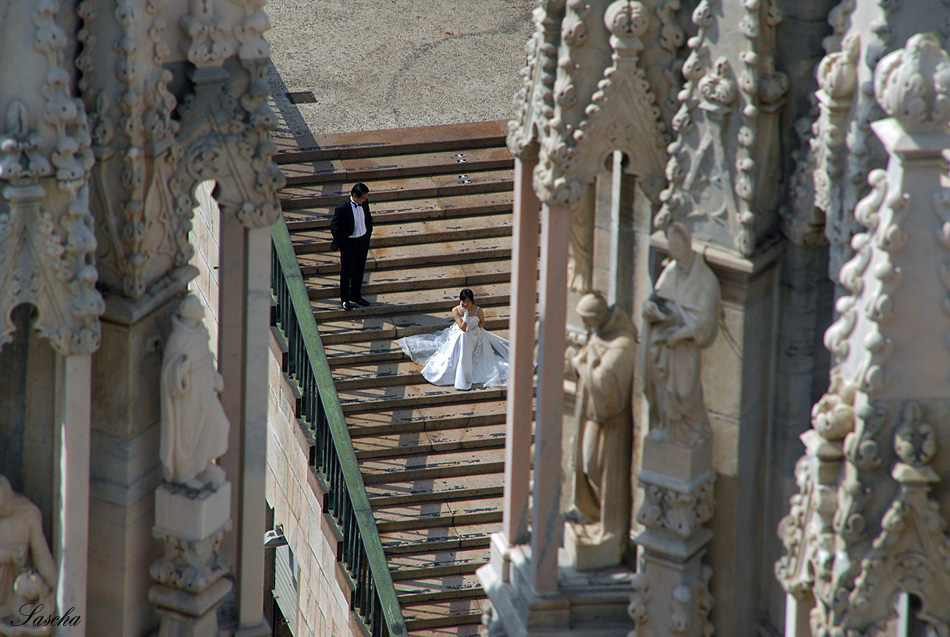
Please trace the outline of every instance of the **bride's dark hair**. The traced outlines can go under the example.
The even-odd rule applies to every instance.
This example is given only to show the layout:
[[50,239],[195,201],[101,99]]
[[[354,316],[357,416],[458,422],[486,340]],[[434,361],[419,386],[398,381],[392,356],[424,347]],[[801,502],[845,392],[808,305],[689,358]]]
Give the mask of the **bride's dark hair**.
[[472,302],[474,302],[474,294],[471,289],[466,288],[461,290],[459,297],[460,301],[467,299]]

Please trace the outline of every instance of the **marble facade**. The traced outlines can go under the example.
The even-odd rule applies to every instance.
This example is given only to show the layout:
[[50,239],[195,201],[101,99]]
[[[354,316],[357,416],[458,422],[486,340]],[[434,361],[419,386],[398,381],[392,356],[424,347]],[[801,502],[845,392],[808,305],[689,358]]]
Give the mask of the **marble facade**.
[[[196,270],[189,264],[194,251],[190,235],[198,185],[211,180],[221,212],[222,243],[236,260],[220,272],[221,298],[238,324],[226,326],[228,338],[211,344],[217,360],[229,360],[221,401],[232,427],[222,464],[231,483],[214,508],[234,521],[221,546],[233,566],[223,586],[235,588],[232,623],[250,634],[262,627],[264,510],[247,503],[263,501],[266,376],[269,261],[253,257],[267,251],[270,225],[280,213],[275,194],[284,179],[273,163],[269,131],[276,121],[266,103],[267,21],[260,2],[117,2],[44,0],[36,3],[15,3],[5,9],[0,44],[5,59],[0,100],[2,150],[0,156],[0,341],[23,343],[3,354],[26,362],[25,388],[46,379],[49,410],[32,400],[3,428],[17,453],[38,452],[49,481],[39,481],[10,450],[2,458],[43,512],[42,529],[51,542],[59,572],[55,608],[83,618],[67,634],[144,634],[159,624],[149,599],[149,567],[161,554],[152,533],[156,504],[167,513],[169,504],[154,494],[163,477],[159,460],[161,356],[174,312]],[[50,431],[51,449],[38,448],[31,432]]]
[[[946,157],[944,29],[950,10],[946,3],[817,2],[703,0],[697,1],[540,2],[508,145],[517,159],[515,220],[542,224],[538,410],[533,419],[516,384],[508,398],[508,474],[505,523],[493,540],[491,562],[478,572],[493,604],[485,618],[487,635],[730,635],[763,634],[922,634],[927,626],[946,631],[942,608],[946,506],[941,488],[943,401],[949,390],[939,340],[943,283],[919,287],[916,282],[940,280]],[[721,289],[721,307],[714,311],[718,338],[703,352],[699,402],[675,398],[674,410],[703,410],[711,433],[665,448],[648,432],[650,392],[634,397],[638,436],[632,458],[641,488],[633,494],[639,562],[626,562],[632,591],[627,628],[615,614],[610,595],[578,601],[575,555],[562,551],[556,520],[571,507],[561,493],[575,477],[570,461],[581,440],[555,413],[564,372],[555,362],[565,349],[569,358],[585,346],[578,314],[563,311],[602,277],[627,289],[610,297],[619,304],[644,299],[672,248],[661,230],[682,223]],[[643,228],[649,243],[629,231],[644,204],[656,216]],[[604,260],[600,232],[621,246]],[[534,428],[533,463],[524,432]],[[833,369],[831,388],[821,397],[829,364]],[[621,85],[630,91],[620,102],[610,100]],[[654,147],[665,172],[653,171]],[[515,330],[513,347],[530,334]],[[591,603],[603,612],[591,622]]]
[[[947,299],[950,281],[946,159],[950,72],[947,0],[540,0],[508,143],[516,162],[512,303],[512,384],[509,392],[504,522],[480,575],[494,605],[487,617],[490,635],[819,635],[947,631],[948,416]],[[275,193],[284,179],[274,165],[264,69],[268,59],[264,0],[149,1],[42,0],[9,4],[0,27],[0,64],[0,361],[12,380],[0,390],[5,406],[0,438],[0,472],[34,505],[58,575],[23,591],[83,620],[66,634],[145,634],[169,616],[177,634],[209,632],[213,608],[227,596],[227,631],[251,636],[269,631],[263,616],[265,499],[295,523],[287,529],[307,584],[299,603],[301,634],[357,633],[317,496],[298,443],[269,332],[269,227],[280,215]],[[698,353],[704,434],[687,446],[648,438],[651,406],[638,373],[631,396],[632,463],[630,551],[593,567],[565,548],[563,517],[577,436],[565,423],[565,353],[588,345],[575,302],[595,287],[643,328],[640,311],[673,248],[662,230],[681,223],[720,288],[716,339]],[[224,379],[219,404],[231,426],[219,465],[227,478],[196,500],[162,487],[160,374],[174,314],[190,285],[211,315],[211,353]],[[161,568],[185,553],[207,567],[200,582],[177,582]],[[536,298],[541,302],[537,414],[532,416]],[[199,199],[204,201],[200,233],[192,216]],[[195,524],[176,527],[187,509]],[[194,609],[190,625],[175,609]]]

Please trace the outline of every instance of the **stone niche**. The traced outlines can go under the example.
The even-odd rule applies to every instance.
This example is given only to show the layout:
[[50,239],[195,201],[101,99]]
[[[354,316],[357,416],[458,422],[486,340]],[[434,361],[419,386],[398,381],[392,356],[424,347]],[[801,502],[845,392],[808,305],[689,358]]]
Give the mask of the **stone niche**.
[[0,385],[0,470],[10,481],[14,491],[22,494],[38,506],[42,514],[44,535],[51,539],[55,488],[54,481],[54,405],[51,395],[53,388],[51,382],[55,375],[55,353],[47,340],[30,327],[36,310],[24,303],[13,310],[11,317],[16,329],[10,342],[0,348],[0,370],[4,371]]

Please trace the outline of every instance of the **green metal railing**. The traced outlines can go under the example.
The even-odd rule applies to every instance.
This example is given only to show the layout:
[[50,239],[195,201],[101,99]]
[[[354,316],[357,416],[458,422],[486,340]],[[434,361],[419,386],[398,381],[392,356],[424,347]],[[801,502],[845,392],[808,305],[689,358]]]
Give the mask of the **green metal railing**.
[[394,586],[336,390],[287,227],[282,220],[273,226],[272,287],[277,309],[272,322],[282,330],[288,345],[285,373],[298,384],[301,397],[297,402],[297,416],[308,424],[314,445],[311,454],[312,467],[328,487],[323,508],[336,522],[342,534],[337,553],[338,559],[352,579],[354,588],[350,606],[363,622],[371,637],[405,637],[407,633]]

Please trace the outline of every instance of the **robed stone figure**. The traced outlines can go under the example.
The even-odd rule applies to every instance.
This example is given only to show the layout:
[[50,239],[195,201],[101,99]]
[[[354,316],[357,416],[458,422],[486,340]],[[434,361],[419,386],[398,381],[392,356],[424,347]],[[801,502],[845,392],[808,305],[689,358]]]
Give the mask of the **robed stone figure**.
[[644,335],[643,368],[644,396],[649,402],[650,438],[693,447],[710,437],[711,431],[703,400],[700,359],[702,350],[713,342],[717,334],[720,309],[720,289],[718,279],[700,255],[693,252],[690,233],[684,225],[678,222],[670,225],[666,232],[672,259],[659,276],[652,295],[644,304]]
[[631,490],[631,465],[633,438],[632,391],[637,345],[636,327],[622,309],[609,307],[602,296],[595,292],[581,298],[577,307],[578,313],[590,331],[588,342],[570,359],[578,377],[575,406],[575,415],[578,426],[578,439],[573,488],[574,511],[568,516],[575,522],[574,531],[578,538],[578,568],[602,568],[619,564],[623,560],[628,544],[632,501]]
[[161,443],[160,456],[166,481],[200,489],[207,485],[217,488],[224,479],[224,472],[214,461],[227,451],[229,423],[218,397],[223,390],[223,379],[216,369],[213,357],[209,347],[209,334],[202,322],[204,310],[197,298],[189,295],[181,302],[178,313],[172,318],[173,328],[165,349],[161,374]]

